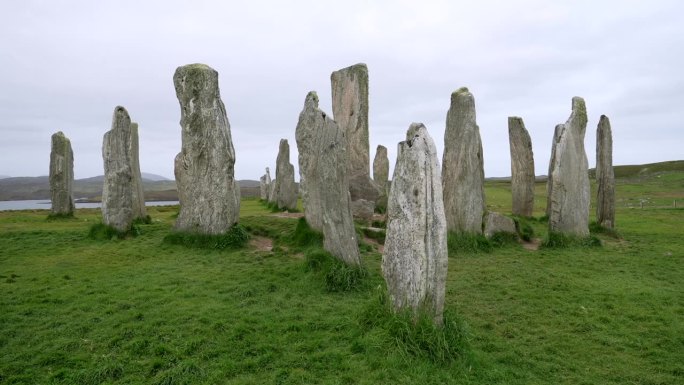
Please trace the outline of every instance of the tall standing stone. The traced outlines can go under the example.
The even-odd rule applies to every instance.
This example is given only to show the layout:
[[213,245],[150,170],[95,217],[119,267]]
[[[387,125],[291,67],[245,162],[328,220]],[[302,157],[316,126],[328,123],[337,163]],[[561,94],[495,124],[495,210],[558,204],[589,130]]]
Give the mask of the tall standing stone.
[[584,146],[584,139],[587,121],[586,105],[583,99],[579,97],[572,97],[572,112],[568,120],[558,130],[554,143],[555,148],[552,152],[552,162],[550,166],[549,223],[549,231],[578,236],[589,236],[588,224],[590,195],[590,190],[588,174],[588,163]]
[[598,188],[597,195],[597,207],[596,211],[597,223],[606,228],[613,228],[615,224],[615,186],[614,173],[612,161],[612,132],[610,122],[607,116],[602,115],[597,128],[596,149],[596,179]]
[[398,144],[398,153],[388,200],[387,217],[387,229],[384,253],[382,260],[382,270],[393,307],[397,310],[410,309],[415,313],[422,310],[428,311],[436,324],[442,325],[448,260],[447,249],[447,228],[442,197],[442,189],[439,164],[434,143],[423,124],[412,123],[407,133],[406,140]]
[[130,131],[131,136],[130,143],[130,155],[132,171],[132,190],[133,194],[132,201],[133,219],[141,218],[145,218],[147,215],[146,211],[144,193],[139,158],[139,145],[138,124],[132,121]]
[[382,207],[386,207],[387,196],[388,194],[389,161],[386,147],[381,145],[377,145],[376,153],[373,164],[373,179],[380,193],[377,204]]
[[450,108],[447,114],[442,167],[443,192],[445,212],[449,231],[464,233],[482,234],[483,218],[485,211],[483,155],[482,145],[478,127],[476,123],[476,117],[474,96],[464,87],[452,93]]
[[306,97],[304,107],[299,117],[296,132],[296,136],[299,155],[300,186],[303,185],[302,196],[306,219],[311,227],[324,233],[324,248],[333,255],[349,265],[356,266],[361,265],[352,213],[347,170],[347,156],[345,132],[326,114],[318,108],[318,97],[312,90]]
[[263,200],[267,200],[268,198],[269,187],[266,181],[267,177],[265,173],[264,175],[260,177],[260,199]]
[[366,64],[357,64],[331,73],[332,100],[334,120],[344,132],[347,141],[348,163],[348,171],[350,183],[350,191],[352,202],[361,199],[374,203],[378,198],[379,192],[370,177],[369,133],[368,114],[369,107],[368,98],[368,70]]
[[300,178],[300,188],[306,220],[310,227],[318,231],[323,231],[323,204],[320,190],[327,187],[321,186],[320,177],[321,136],[326,124],[332,124],[330,119],[324,112],[319,109],[319,100],[316,92],[312,91],[306,95],[303,111],[301,111],[296,129],[296,139],[298,151],[298,159]]
[[511,161],[511,180],[512,202],[512,214],[526,217],[531,217],[533,212],[534,206],[535,172],[531,139],[521,117],[508,117],[508,123],[509,138]]
[[130,230],[134,218],[133,207],[133,175],[131,155],[131,123],[129,115],[124,107],[117,106],[114,111],[111,130],[105,133],[102,150],[104,166],[104,180],[102,198],[102,211],[103,223],[114,228],[118,231],[123,232]]
[[290,162],[290,151],[287,139],[281,139],[279,145],[279,150],[276,162],[276,178],[273,193],[273,200],[279,208],[291,210],[296,209],[297,203],[297,190],[294,178],[294,167]]
[[73,170],[73,153],[70,140],[60,131],[52,135],[51,140],[50,166],[49,177],[51,196],[51,213],[55,215],[73,215],[74,207],[73,194],[72,190],[74,177]]
[[559,124],[555,126],[552,142],[550,159],[547,177],[546,192],[547,192],[546,213],[547,218],[549,218],[551,214],[551,195],[553,180],[551,176],[555,162],[556,156],[556,145],[560,138],[561,133],[563,128],[563,124]]
[[175,173],[180,203],[180,211],[175,226],[177,230],[209,234],[220,234],[226,232],[238,221],[239,211],[239,190],[236,186],[234,174],[235,153],[231,136],[230,127],[225,108],[220,96],[217,71],[204,64],[192,64],[176,68],[173,80],[181,111],[182,145],[181,151],[175,158]]

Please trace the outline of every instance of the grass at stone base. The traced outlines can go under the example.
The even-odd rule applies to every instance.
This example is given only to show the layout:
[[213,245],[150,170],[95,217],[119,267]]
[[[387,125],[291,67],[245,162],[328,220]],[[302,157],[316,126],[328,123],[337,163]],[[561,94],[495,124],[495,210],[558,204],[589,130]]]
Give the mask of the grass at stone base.
[[[598,234],[604,244],[602,248],[569,248],[528,251],[515,244],[498,248],[489,253],[466,253],[450,256],[445,309],[468,325],[472,358],[470,365],[438,362],[425,355],[411,353],[391,339],[390,328],[366,326],[364,312],[377,301],[377,287],[383,287],[378,252],[364,252],[363,261],[368,273],[368,288],[342,293],[328,293],[323,279],[305,270],[306,253],[289,243],[298,219],[274,217],[256,201],[242,200],[241,223],[252,232],[274,239],[273,251],[191,249],[162,243],[162,238],[169,233],[177,207],[150,208],[151,221],[135,239],[96,241],[86,238],[88,227],[99,220],[99,210],[78,210],[74,221],[45,221],[45,211],[0,212],[0,383],[95,384],[254,384],[380,384],[452,384],[679,384],[684,376],[684,295],[684,241],[680,235],[684,210],[618,210],[617,219],[621,240]],[[544,224],[533,224],[538,235],[543,235]]]

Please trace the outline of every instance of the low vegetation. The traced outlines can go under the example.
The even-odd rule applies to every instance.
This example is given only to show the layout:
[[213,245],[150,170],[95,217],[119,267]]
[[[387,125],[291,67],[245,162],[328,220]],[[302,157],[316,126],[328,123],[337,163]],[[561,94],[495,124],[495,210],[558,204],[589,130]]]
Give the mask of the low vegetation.
[[[444,328],[434,328],[428,320],[390,312],[387,305],[378,244],[362,243],[362,269],[346,268],[321,249],[321,235],[309,229],[304,220],[273,213],[256,200],[243,199],[239,233],[251,239],[237,247],[186,247],[167,241],[178,207],[150,207],[151,223],[138,225],[139,235],[120,239],[117,235],[89,238],[89,229],[101,221],[98,210],[78,209],[74,220],[48,221],[44,209],[0,213],[0,384],[418,384],[680,384],[684,378],[684,295],[684,239],[681,235],[684,210],[672,208],[671,202],[680,195],[684,173],[662,175],[656,183],[638,186],[621,180],[618,185],[617,237],[592,227],[592,239],[600,240],[601,248],[575,244],[529,250],[507,238],[487,244],[480,238],[449,239],[450,252]],[[489,209],[510,213],[510,186],[497,182],[486,185]],[[533,219],[522,222],[532,241],[559,240],[547,234],[545,222]],[[626,204],[644,194],[670,204],[639,209]],[[534,216],[542,216],[545,199],[542,184],[538,186]],[[255,241],[269,241],[269,249],[257,248]]]

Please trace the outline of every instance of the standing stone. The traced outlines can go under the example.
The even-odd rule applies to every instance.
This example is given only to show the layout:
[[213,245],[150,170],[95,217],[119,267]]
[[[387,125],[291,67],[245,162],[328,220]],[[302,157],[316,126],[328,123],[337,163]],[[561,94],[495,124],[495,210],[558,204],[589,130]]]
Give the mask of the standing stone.
[[511,161],[512,214],[527,217],[531,217],[533,212],[534,206],[535,172],[531,139],[521,117],[508,117],[508,124]]
[[302,196],[306,219],[311,227],[324,233],[324,248],[333,255],[349,265],[360,266],[360,258],[352,215],[347,168],[347,156],[345,132],[326,114],[318,108],[318,97],[314,91],[307,93],[303,110],[300,114],[296,130],[296,137],[299,154],[300,186],[303,186]]
[[326,130],[326,126],[335,123],[324,112],[319,109],[317,92],[311,91],[306,96],[303,110],[301,111],[296,129],[296,140],[299,155],[298,159],[300,178],[300,188],[306,220],[310,227],[318,231],[323,231],[323,204],[320,190],[327,187],[320,184],[320,158],[322,150],[321,143],[322,131]]
[[440,169],[435,146],[424,125],[419,123],[413,123],[407,133],[407,140],[399,143],[398,153],[388,200],[387,217],[387,229],[384,253],[382,260],[382,270],[394,310],[411,309],[415,314],[422,310],[428,311],[436,324],[442,325],[448,259],[447,252],[447,228],[442,197]]
[[133,194],[132,201],[132,207],[134,219],[147,217],[144,194],[139,158],[139,145],[138,124],[132,121],[130,131],[131,136],[130,143],[130,154],[132,173],[132,190]]
[[134,218],[133,207],[133,175],[131,155],[131,123],[129,115],[124,107],[117,106],[114,111],[111,130],[105,133],[102,150],[104,166],[104,181],[102,197],[102,215],[104,224],[112,227],[121,233],[130,230]]
[[175,158],[175,176],[178,187],[180,210],[175,226],[177,230],[209,234],[218,234],[225,233],[238,221],[239,211],[239,192],[234,179],[235,153],[231,137],[230,126],[224,105],[220,97],[218,82],[218,72],[204,64],[192,64],[176,68],[174,76],[174,84],[181,111],[182,145],[181,151]]
[[266,182],[266,174],[264,174],[264,175],[260,177],[260,199],[263,200],[267,200],[268,196],[268,186]]
[[389,163],[387,152],[387,148],[381,145],[377,145],[376,153],[373,164],[373,179],[380,193],[377,204],[380,207],[386,208],[388,191]]
[[266,167],[266,200],[267,202],[271,202],[271,196],[275,182],[274,184],[275,181],[271,179],[270,171],[269,167]]
[[54,215],[73,215],[74,205],[72,189],[74,177],[73,170],[73,153],[70,140],[60,131],[52,135],[51,140],[50,166],[49,177],[51,196],[51,213]]
[[612,162],[612,132],[609,120],[607,116],[601,115],[597,130],[596,149],[596,179],[598,188],[597,197],[597,208],[596,215],[598,224],[606,228],[613,228],[615,224],[615,187],[614,172]]
[[558,129],[558,135],[554,143],[555,149],[552,153],[552,163],[550,167],[550,200],[549,231],[578,236],[589,236],[588,223],[590,195],[590,190],[588,174],[588,163],[584,146],[584,139],[587,121],[586,105],[583,99],[575,96],[572,100],[572,112],[567,122]]
[[279,150],[276,162],[276,177],[272,200],[276,203],[277,207],[284,209],[293,210],[297,208],[297,190],[294,178],[294,168],[290,161],[290,151],[288,141],[285,139],[280,139]]
[[483,216],[485,212],[484,181],[483,154],[479,128],[476,123],[476,117],[474,96],[464,87],[452,93],[450,109],[447,114],[442,167],[444,207],[449,231],[464,233],[482,234]]
[[331,73],[332,98],[334,119],[344,132],[347,141],[348,163],[348,171],[350,183],[350,190],[352,202],[362,198],[373,203],[378,199],[379,192],[370,177],[368,108],[368,70],[366,64],[357,64]]
[[547,184],[546,186],[547,194],[546,215],[548,219],[551,214],[551,195],[553,180],[551,176],[555,162],[556,154],[556,144],[559,140],[561,132],[563,128],[563,124],[557,124],[554,130],[554,134],[552,142],[551,153],[548,172],[547,177]]

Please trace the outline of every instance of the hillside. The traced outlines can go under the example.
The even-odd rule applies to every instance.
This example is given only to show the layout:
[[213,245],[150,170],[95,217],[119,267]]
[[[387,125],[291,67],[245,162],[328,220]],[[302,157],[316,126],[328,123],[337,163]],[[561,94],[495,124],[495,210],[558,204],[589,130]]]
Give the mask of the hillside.
[[[0,201],[11,200],[27,200],[50,199],[49,179],[47,175],[37,177],[13,177],[0,179]],[[146,201],[169,200],[178,200],[175,180],[151,180],[143,177],[143,185]],[[100,176],[74,180],[74,198],[98,200],[101,196],[104,176]],[[239,181],[242,196],[256,196],[259,192],[259,182],[252,180]],[[152,174],[152,177],[164,178]]]

